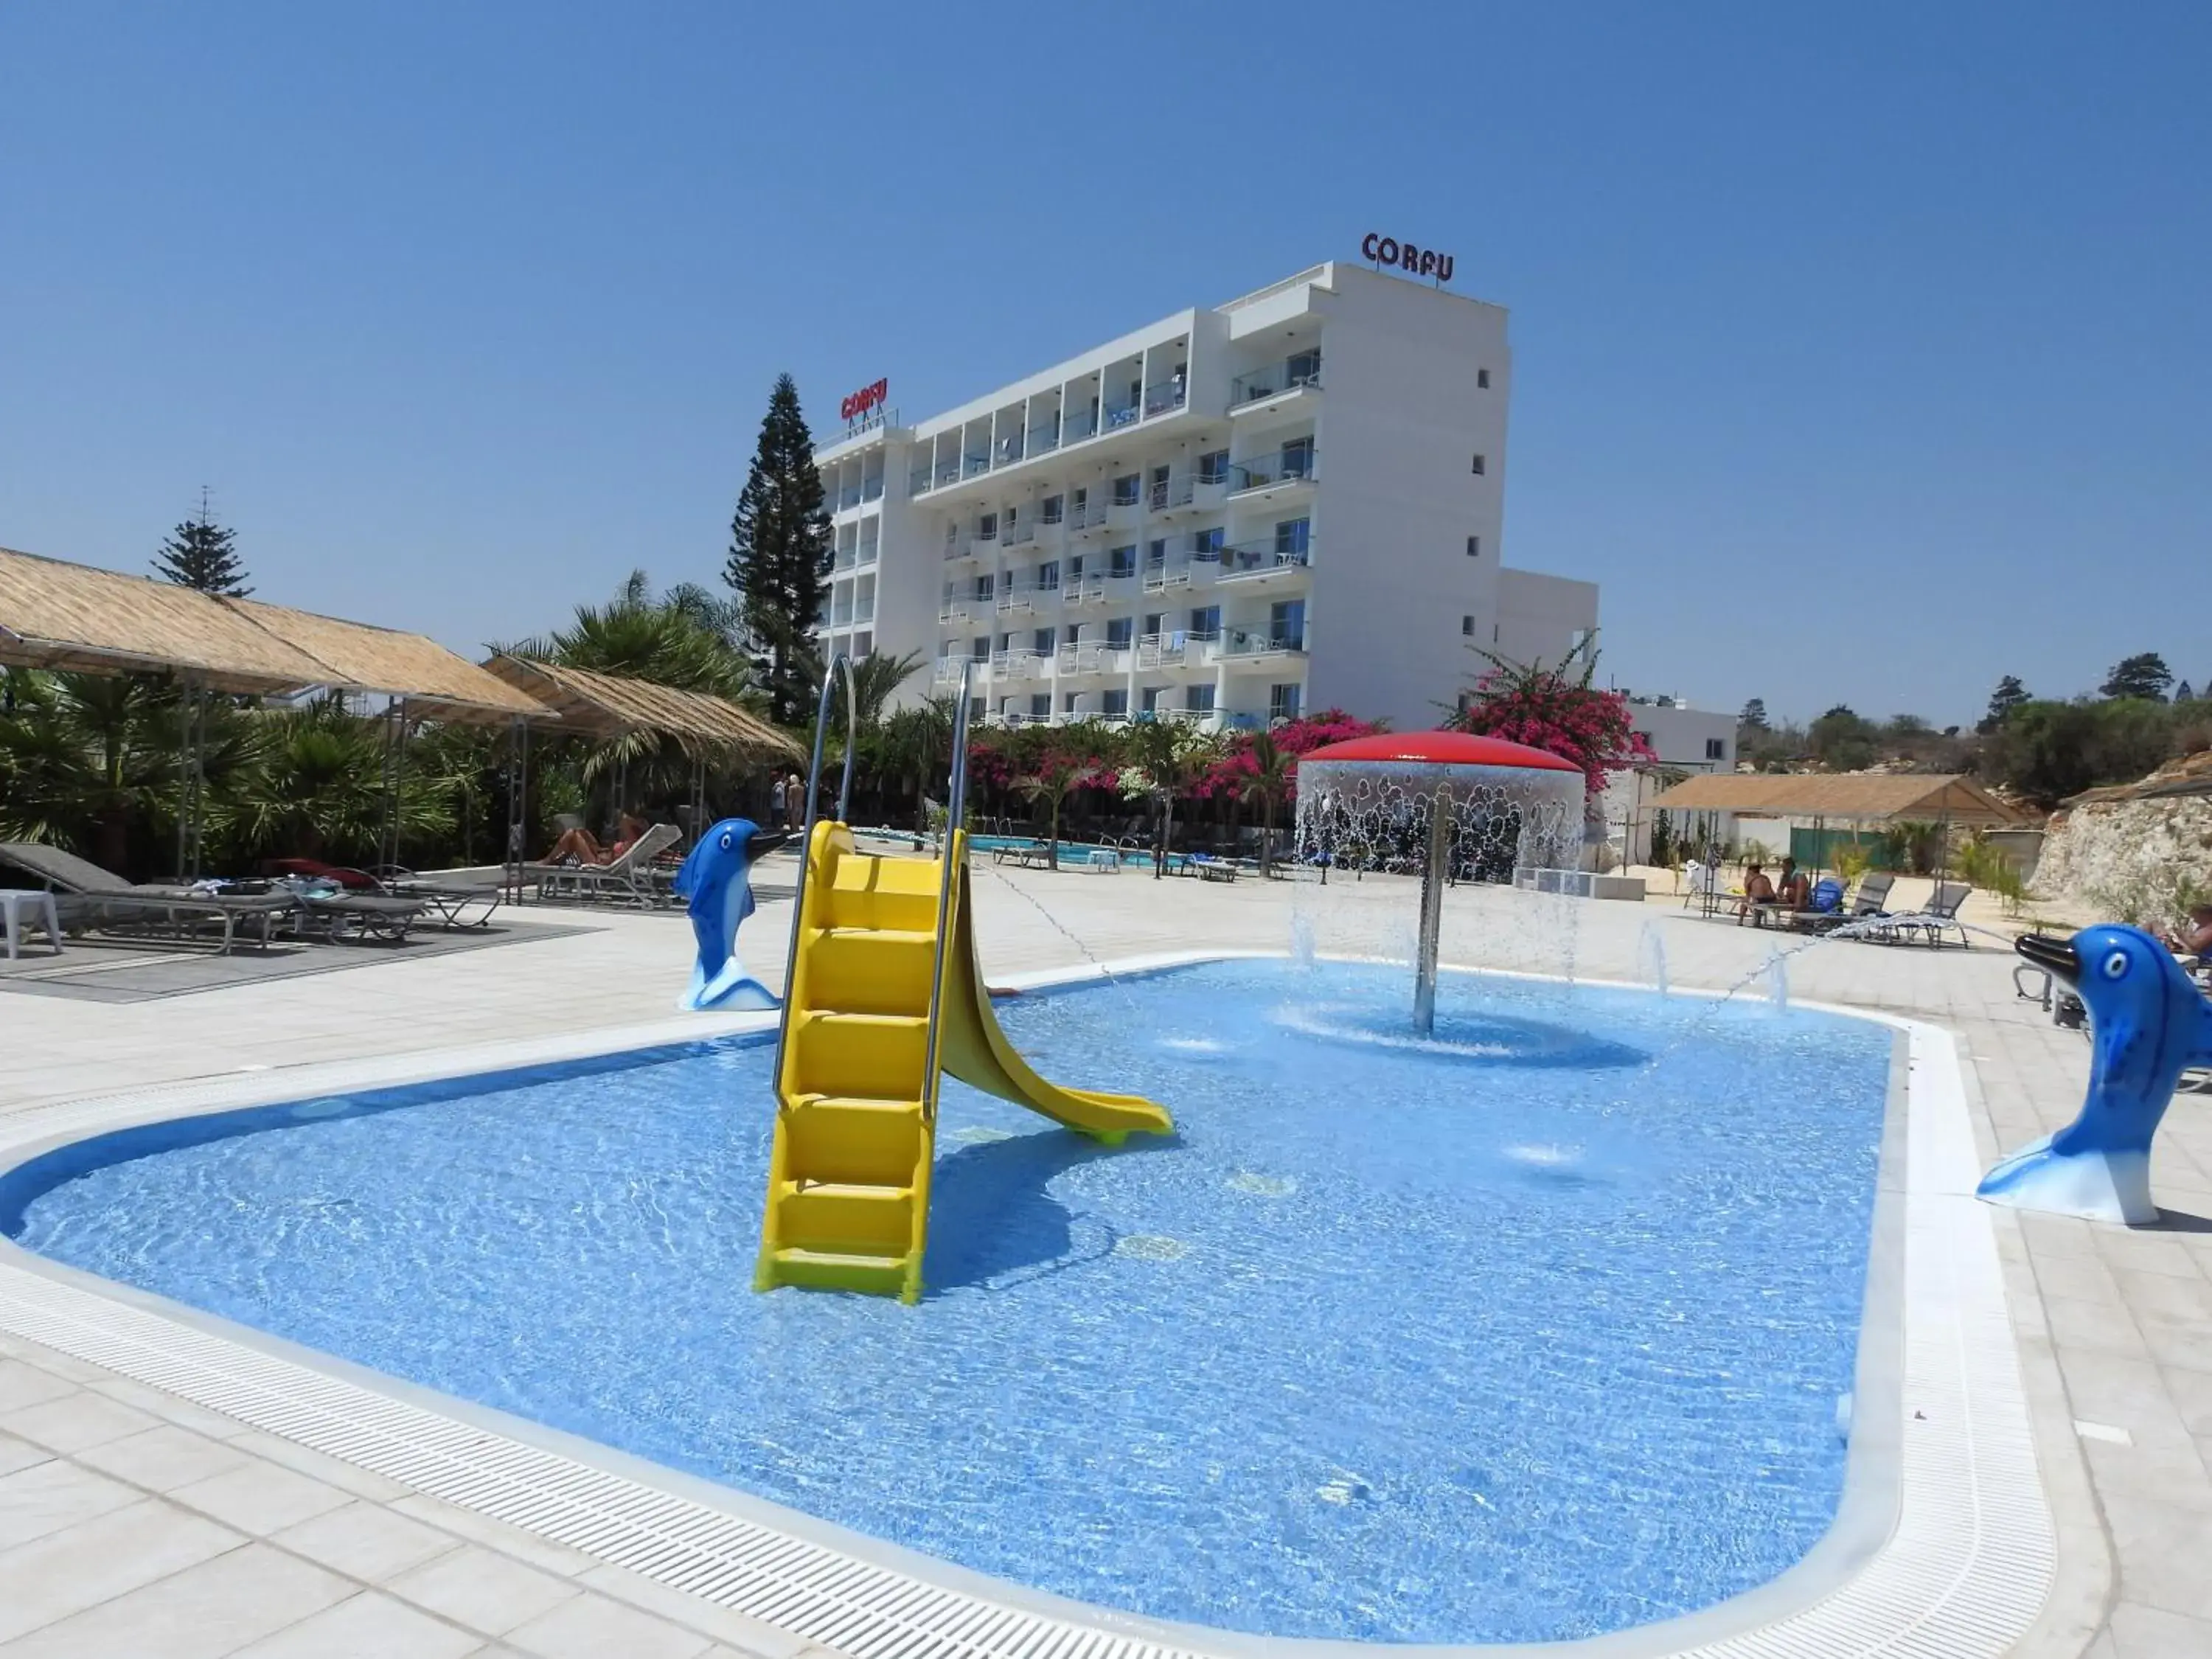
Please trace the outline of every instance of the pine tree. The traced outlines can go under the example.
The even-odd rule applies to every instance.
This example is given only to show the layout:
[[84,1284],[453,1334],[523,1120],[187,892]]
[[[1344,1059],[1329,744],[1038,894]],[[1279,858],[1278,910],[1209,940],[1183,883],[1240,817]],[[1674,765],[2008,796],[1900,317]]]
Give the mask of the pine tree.
[[2157,653],[2142,653],[2125,659],[2113,667],[2100,691],[2104,697],[2116,699],[2125,698],[2163,702],[2174,677]]
[[1977,724],[1977,732],[1987,736],[2002,725],[2014,709],[2032,700],[2017,676],[2007,675],[2002,677],[1992,695],[1984,717]]
[[2195,695],[2189,682],[2185,679],[2179,682],[2174,691],[2172,701],[2176,705],[2195,701]]
[[1753,697],[1746,703],[1739,718],[1739,726],[1748,732],[1763,732],[1769,729],[1768,718],[1763,699]]
[[208,490],[204,487],[198,517],[178,525],[152,562],[154,568],[171,582],[204,592],[243,598],[253,591],[245,585],[248,574],[234,551],[234,531],[215,525],[210,517]]
[[819,658],[811,633],[827,588],[833,545],[822,479],[812,459],[813,442],[803,416],[794,381],[788,374],[779,376],[771,394],[753,463],[734,514],[726,580],[739,596],[743,621],[775,720],[786,725],[800,725],[811,710]]

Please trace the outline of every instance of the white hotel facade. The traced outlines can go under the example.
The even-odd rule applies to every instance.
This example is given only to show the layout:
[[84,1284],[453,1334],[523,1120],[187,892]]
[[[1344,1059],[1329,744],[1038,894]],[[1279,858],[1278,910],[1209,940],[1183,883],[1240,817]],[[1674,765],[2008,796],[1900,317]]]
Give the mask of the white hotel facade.
[[976,717],[1010,723],[1153,717],[1214,725],[1255,725],[1333,706],[1407,730],[1436,726],[1482,665],[1468,647],[1477,643],[1516,659],[1556,659],[1598,620],[1595,585],[1503,568],[1499,562],[1511,368],[1504,309],[1358,265],[1326,263],[1218,308],[1187,310],[910,427],[881,408],[816,448],[835,524],[834,576],[818,632],[829,649],[922,654],[932,665],[904,687],[902,701],[953,688],[966,668]]

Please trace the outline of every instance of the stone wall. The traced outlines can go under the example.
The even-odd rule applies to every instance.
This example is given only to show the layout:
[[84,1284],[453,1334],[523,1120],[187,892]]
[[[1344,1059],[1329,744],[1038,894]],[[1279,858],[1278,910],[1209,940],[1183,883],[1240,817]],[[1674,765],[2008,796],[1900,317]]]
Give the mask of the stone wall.
[[2177,920],[2183,896],[2189,891],[2212,892],[2212,750],[2170,763],[2138,784],[2094,790],[2069,799],[2049,823],[2033,887],[2038,898],[2087,904],[2116,918],[2163,925]]

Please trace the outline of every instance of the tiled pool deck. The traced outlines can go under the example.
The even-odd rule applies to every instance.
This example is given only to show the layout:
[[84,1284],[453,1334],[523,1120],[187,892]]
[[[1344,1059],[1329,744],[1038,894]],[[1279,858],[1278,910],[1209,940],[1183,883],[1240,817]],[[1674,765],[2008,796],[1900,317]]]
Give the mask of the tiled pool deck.
[[[787,1655],[831,1650],[643,1576],[21,1337],[0,1333],[0,1656],[52,1655]],[[1991,1211],[2043,1482],[2057,1533],[2057,1574],[2040,1616],[2012,1651],[2128,1659],[2212,1653],[2212,1114],[2185,1097],[2169,1116],[2153,1175],[2168,1224],[2132,1231]],[[0,1000],[10,1066],[0,1078],[0,1114],[36,1113],[40,1125],[93,1121],[101,1098],[174,1088],[179,1100],[244,1077],[278,1090],[288,1068],[424,1055],[533,1038],[584,1043],[636,1027],[702,1035],[736,1023],[670,1014],[687,963],[688,930],[668,917],[607,916],[588,934],[123,1007],[26,997]],[[1389,948],[1405,929],[1411,888],[1394,881],[1313,889],[987,871],[976,884],[985,961],[994,977],[1174,950],[1288,947],[1297,916],[1325,952]],[[1837,945],[1811,949],[1788,964],[1791,995],[1931,1021],[1957,1036],[1982,1159],[2069,1120],[2081,1097],[2087,1045],[2013,994],[2009,954]],[[1674,984],[1719,988],[1761,979],[1774,936],[1694,920],[1669,907],[1547,901],[1551,918],[1570,911],[1576,971],[1623,981],[1648,977],[1650,938],[1662,939]],[[1569,960],[1556,923],[1456,899],[1447,909],[1447,960],[1557,973]],[[745,931],[747,956],[775,983],[788,905],[770,902]]]

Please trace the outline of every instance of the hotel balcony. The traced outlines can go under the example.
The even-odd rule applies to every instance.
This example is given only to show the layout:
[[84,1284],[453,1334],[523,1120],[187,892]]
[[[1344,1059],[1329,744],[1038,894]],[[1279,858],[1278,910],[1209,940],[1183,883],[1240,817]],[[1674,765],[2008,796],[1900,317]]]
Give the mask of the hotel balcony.
[[1036,524],[1033,521],[1012,524],[1006,527],[998,538],[1000,546],[1019,546],[1033,543],[1036,535]]
[[1203,671],[1210,673],[1214,651],[1219,641],[1218,633],[1176,630],[1141,635],[1136,641],[1135,666],[1139,672],[1163,672]]
[[1012,681],[1042,678],[1050,672],[1053,659],[1045,653],[1029,648],[1015,648],[994,652],[989,660],[993,681]]
[[1306,351],[1233,379],[1229,411],[1231,416],[1295,404],[1319,395],[1322,385],[1320,353]]
[[1276,636],[1261,630],[1227,629],[1213,655],[1233,671],[1272,666],[1292,660],[1302,664],[1307,654],[1304,635]]
[[1031,612],[1057,602],[1060,591],[1060,583],[1054,581],[1010,584],[1001,591],[996,603],[996,610],[1000,615]]
[[1129,653],[1127,647],[1115,647],[1102,643],[1079,642],[1059,646],[1054,658],[1057,672],[1062,678],[1125,673]]
[[1310,442],[1285,446],[1282,449],[1231,465],[1227,499],[1233,501],[1247,499],[1272,500],[1309,490],[1316,478],[1316,452]]
[[1186,377],[1179,374],[1146,388],[1143,394],[1142,412],[1144,418],[1150,419],[1184,407],[1187,400]]
[[933,683],[939,685],[961,685],[967,682],[970,668],[981,660],[963,655],[939,658],[934,666]]
[[942,600],[937,619],[940,624],[975,620],[991,613],[991,600],[977,601],[963,596]]
[[1220,550],[1220,580],[1223,584],[1236,583],[1242,586],[1261,587],[1291,584],[1304,572],[1311,558],[1310,544],[1286,547],[1271,540],[1225,547]]

